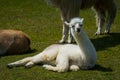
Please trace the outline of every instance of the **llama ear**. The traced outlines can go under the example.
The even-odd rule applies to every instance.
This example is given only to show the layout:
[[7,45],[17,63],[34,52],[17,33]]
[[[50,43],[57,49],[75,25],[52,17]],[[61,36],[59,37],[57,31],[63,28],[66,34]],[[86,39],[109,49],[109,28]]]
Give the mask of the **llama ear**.
[[66,21],[64,22],[68,27],[70,24],[70,23]]
[[84,18],[81,18],[81,22],[83,22]]

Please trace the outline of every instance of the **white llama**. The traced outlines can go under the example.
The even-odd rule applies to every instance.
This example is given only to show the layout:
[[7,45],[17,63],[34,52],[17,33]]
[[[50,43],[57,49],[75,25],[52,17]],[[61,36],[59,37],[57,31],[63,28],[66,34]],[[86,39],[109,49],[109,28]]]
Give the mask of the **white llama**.
[[43,66],[45,69],[59,72],[65,72],[69,70],[76,71],[80,69],[89,69],[94,67],[96,63],[96,51],[93,45],[86,34],[85,33],[83,29],[82,28],[83,23],[83,19],[79,18],[73,18],[70,22],[70,23],[65,22],[65,24],[70,26],[72,34],[74,38],[77,43],[77,45],[73,44],[55,44],[48,47],[42,52],[37,55],[36,55],[32,57],[25,58],[21,60],[8,64],[8,67],[11,68],[15,66],[19,66],[23,65],[28,68],[31,67],[36,64],[41,63],[43,64]]

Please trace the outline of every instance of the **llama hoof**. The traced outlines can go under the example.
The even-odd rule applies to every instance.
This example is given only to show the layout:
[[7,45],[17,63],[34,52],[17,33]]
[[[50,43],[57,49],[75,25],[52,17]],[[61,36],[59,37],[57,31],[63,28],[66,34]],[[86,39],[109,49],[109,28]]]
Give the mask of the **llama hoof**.
[[30,68],[35,64],[32,62],[27,62],[29,63],[25,64],[25,68]]
[[71,67],[70,65],[70,70],[74,71],[78,71],[79,69],[80,68],[76,65],[72,65]]
[[66,42],[64,41],[59,41],[59,44],[64,44]]
[[101,35],[101,33],[100,32],[96,32],[95,35]]
[[31,68],[31,66],[25,66],[26,69]]
[[66,42],[69,44],[70,44],[73,42],[71,41]]
[[51,65],[49,65],[45,64],[44,66],[43,64],[43,68],[44,68],[48,70],[53,70],[54,71],[51,67]]
[[50,65],[45,64],[44,66],[43,64],[43,68],[47,69],[46,68]]
[[32,67],[34,65],[25,65],[25,69],[26,67],[27,69]]
[[103,32],[106,34],[110,34],[110,32],[108,31]]
[[68,42],[68,44],[72,44],[72,42]]
[[8,63],[7,68],[12,69],[13,67],[10,63],[9,65]]

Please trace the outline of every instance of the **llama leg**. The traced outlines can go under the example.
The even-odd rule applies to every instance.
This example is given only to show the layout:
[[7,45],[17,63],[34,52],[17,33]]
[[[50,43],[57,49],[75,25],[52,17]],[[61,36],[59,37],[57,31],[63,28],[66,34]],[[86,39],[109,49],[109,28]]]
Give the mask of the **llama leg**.
[[69,28],[68,40],[69,45],[71,42],[72,44],[73,38],[73,37],[71,33],[71,30]]
[[110,33],[110,29],[112,22],[110,16],[111,15],[108,15],[107,20],[106,28],[105,33],[108,34]]
[[[63,72],[68,71],[69,66],[69,62],[67,57],[65,57],[62,55],[59,56],[59,54],[56,60],[57,65],[56,66],[48,65],[47,64],[43,65],[44,68],[48,70],[60,72]],[[60,58],[60,56],[61,56],[61,57]]]
[[57,67],[51,65],[45,64],[44,63],[43,67],[48,70],[57,71]]
[[63,27],[62,36],[62,40],[61,38],[60,43],[65,43],[66,40],[68,36],[69,31],[69,27],[64,24],[63,23]]
[[68,65],[60,64],[62,65],[57,64],[59,65],[55,66],[44,64],[46,65],[43,65],[44,68],[48,70],[60,72],[64,72],[68,70]]
[[[74,7],[74,9],[69,8],[71,9],[69,10],[67,15],[67,19],[70,20],[75,17],[79,17],[79,8],[78,7]],[[70,28],[69,28],[68,41],[68,43],[72,43],[74,38],[73,38]],[[73,0],[73,2],[74,2],[74,1]]]
[[34,64],[31,60],[30,63],[29,61],[26,65],[25,63],[25,68],[30,68],[35,65]]
[[36,64],[41,63],[43,60],[44,59],[42,55],[45,53],[43,52],[41,53],[39,53],[39,54],[32,57],[28,57],[18,61],[11,63],[10,62],[7,66],[9,67],[7,68],[11,68],[15,66],[26,66],[24,67],[29,68],[35,65]]
[[32,60],[32,57],[29,57],[25,58],[21,60],[11,63],[8,64],[7,67],[10,68],[18,66],[21,66],[26,64]]
[[70,70],[74,71],[78,71],[79,70],[79,66],[75,65],[71,65],[70,68]]
[[52,62],[54,65],[54,60],[55,60],[58,53],[59,47],[60,45],[55,44],[57,45],[52,45],[48,47],[42,52],[32,57],[28,57],[18,61],[8,64],[8,67],[11,68],[15,66],[22,66],[23,65],[27,68],[31,67],[36,64],[43,62],[49,62],[47,63]]
[[62,36],[62,40],[61,38],[60,43],[64,43],[68,36],[69,30],[69,26],[68,26],[63,22],[66,21],[67,21],[66,11],[65,10],[61,10],[61,19],[63,23],[63,27]]
[[104,21],[105,16],[105,12],[104,11],[102,12],[98,12],[96,15],[96,19],[97,17],[96,21],[97,25],[98,28],[96,33],[94,34],[98,35],[102,33],[102,28],[104,24],[105,19]]
[[[79,8],[77,5],[75,8],[75,5],[73,10],[72,7],[73,9],[72,5],[70,8],[70,6],[68,7],[64,8],[66,7],[62,8],[61,9],[61,18],[63,22],[64,23],[64,21],[69,21],[73,18],[75,17],[79,17]],[[63,24],[63,35],[61,41],[60,39],[60,43],[64,43],[68,36],[68,43],[71,43],[73,38],[71,34],[69,26],[65,25],[67,24]],[[74,1],[73,2],[74,4]]]
[[40,53],[37,55],[33,56],[31,61],[30,61],[25,64],[25,68],[30,68],[36,64],[39,64],[45,60],[46,60],[46,56],[44,59],[44,54],[46,53],[43,52],[41,53]]
[[110,29],[111,25],[114,21],[116,14],[116,10],[117,12],[116,8],[114,11],[110,11],[110,13],[108,10],[107,22],[105,33],[109,34],[110,33]]
[[41,53],[35,56],[33,56],[32,60],[28,62],[25,64],[25,68],[30,68],[36,64],[41,63],[43,61],[42,58]]

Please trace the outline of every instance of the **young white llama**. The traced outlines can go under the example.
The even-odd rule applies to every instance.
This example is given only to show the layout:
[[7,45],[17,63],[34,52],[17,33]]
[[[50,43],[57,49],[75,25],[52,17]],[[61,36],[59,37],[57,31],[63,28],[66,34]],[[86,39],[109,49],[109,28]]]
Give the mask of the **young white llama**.
[[31,49],[30,46],[30,39],[29,38],[24,32],[15,30],[0,30],[0,55],[8,55],[17,54],[21,54],[26,52],[30,50]]
[[70,26],[72,34],[73,35],[75,40],[77,43],[77,45],[73,44],[58,44],[52,45],[48,47],[42,52],[37,55],[36,55],[32,57],[25,58],[21,60],[8,64],[8,67],[11,68],[15,66],[19,66],[24,65],[28,68],[33,66],[34,65],[39,63],[43,63],[43,66],[45,69],[59,72],[64,72],[69,70],[76,71],[80,69],[89,69],[94,67],[96,63],[96,51],[93,45],[86,34],[85,33],[83,29],[82,28],[83,23],[83,19],[79,18],[73,18],[70,23],[65,22],[65,24]]

